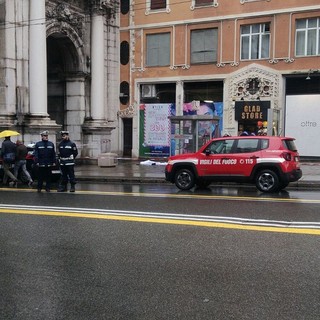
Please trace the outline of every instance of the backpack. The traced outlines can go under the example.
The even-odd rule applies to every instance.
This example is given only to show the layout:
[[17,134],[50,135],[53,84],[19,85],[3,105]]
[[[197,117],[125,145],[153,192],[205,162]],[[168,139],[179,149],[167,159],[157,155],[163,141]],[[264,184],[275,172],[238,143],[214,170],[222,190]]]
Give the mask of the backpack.
[[7,153],[3,155],[3,160],[5,163],[9,163],[11,164],[15,162],[15,157],[16,157],[15,153],[11,152]]

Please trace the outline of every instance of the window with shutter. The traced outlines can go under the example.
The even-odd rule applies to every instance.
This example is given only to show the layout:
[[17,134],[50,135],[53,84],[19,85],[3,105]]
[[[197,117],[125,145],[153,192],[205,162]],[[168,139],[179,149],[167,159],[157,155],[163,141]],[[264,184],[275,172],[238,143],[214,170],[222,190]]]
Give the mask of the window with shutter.
[[204,63],[209,63],[216,62],[217,60],[218,33],[216,28],[212,29],[195,30],[191,31],[191,64]]
[[151,10],[166,9],[167,1],[165,0],[151,0],[150,8]]
[[147,53],[146,62],[146,66],[150,67],[155,66],[166,66],[170,65],[170,33],[163,33],[161,34],[155,34],[147,35],[146,42],[146,49]]
[[213,4],[213,0],[195,0],[195,7],[203,6],[207,5],[211,5]]

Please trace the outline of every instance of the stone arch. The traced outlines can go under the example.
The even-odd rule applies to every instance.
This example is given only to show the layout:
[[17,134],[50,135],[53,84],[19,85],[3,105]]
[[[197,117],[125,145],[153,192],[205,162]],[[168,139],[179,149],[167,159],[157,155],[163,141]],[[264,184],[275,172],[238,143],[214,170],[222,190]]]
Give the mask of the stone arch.
[[78,72],[80,71],[85,72],[86,67],[85,60],[86,62],[85,54],[83,48],[83,42],[76,31],[69,24],[65,22],[61,22],[57,23],[53,22],[47,26],[47,38],[54,37],[58,39],[63,40],[67,55],[66,58],[67,58],[66,62],[69,72]]
[[64,129],[70,131],[74,140],[80,142],[82,137],[82,132],[81,128],[85,117],[85,89],[88,84],[87,70],[88,68],[83,42],[77,31],[69,24],[63,21],[53,22],[47,26],[47,70],[48,92],[48,111],[50,118],[54,120]]

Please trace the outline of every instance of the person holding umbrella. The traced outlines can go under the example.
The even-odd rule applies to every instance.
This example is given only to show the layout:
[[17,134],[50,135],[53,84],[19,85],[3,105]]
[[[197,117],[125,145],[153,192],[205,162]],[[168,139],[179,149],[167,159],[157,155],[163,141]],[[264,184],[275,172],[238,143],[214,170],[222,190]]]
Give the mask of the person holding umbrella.
[[5,139],[2,144],[1,149],[1,155],[3,162],[4,175],[3,178],[3,184],[6,185],[9,177],[12,180],[13,186],[17,187],[17,183],[18,181],[17,179],[10,170],[12,165],[15,161],[16,153],[16,144],[11,141],[10,130],[6,130],[0,133],[0,137],[5,137]]

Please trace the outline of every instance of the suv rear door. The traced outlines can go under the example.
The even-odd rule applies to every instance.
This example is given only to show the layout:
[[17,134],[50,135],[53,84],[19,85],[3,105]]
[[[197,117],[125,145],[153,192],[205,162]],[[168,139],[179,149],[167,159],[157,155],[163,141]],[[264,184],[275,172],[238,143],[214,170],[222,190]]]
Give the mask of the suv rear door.
[[268,144],[268,139],[264,139],[254,138],[242,138],[237,140],[235,149],[233,154],[233,158],[237,161],[237,165],[233,167],[233,174],[237,176],[242,176],[249,177],[253,169],[257,162],[257,159],[261,158],[261,149],[267,148]]

